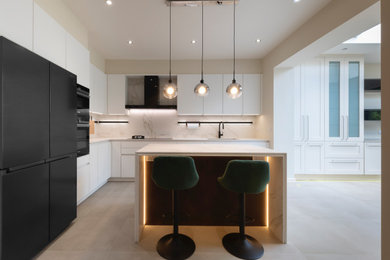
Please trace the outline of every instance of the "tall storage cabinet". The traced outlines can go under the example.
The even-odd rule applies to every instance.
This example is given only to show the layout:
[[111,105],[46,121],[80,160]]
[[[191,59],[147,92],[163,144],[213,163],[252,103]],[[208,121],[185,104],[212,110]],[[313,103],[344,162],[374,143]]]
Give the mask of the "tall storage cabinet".
[[326,61],[325,73],[326,99],[326,109],[325,120],[327,127],[325,128],[327,141],[350,141],[355,142],[364,140],[364,96],[364,64],[362,58],[352,59],[332,59],[328,58]]
[[362,174],[364,171],[364,89],[364,63],[362,58],[356,57],[348,57],[344,58],[325,58],[325,84],[326,88],[325,95],[325,126],[326,139],[325,158],[325,169],[326,173],[342,174]]
[[295,155],[295,174],[362,174],[364,170],[364,87],[363,83],[364,67],[364,60],[359,57],[329,57],[314,59],[295,68],[295,113],[294,137],[295,145],[294,151]]
[[315,59],[315,60],[305,63],[295,68],[295,114],[295,132],[294,136],[295,142],[295,159],[296,173],[305,174],[303,173],[313,174],[322,173],[324,166],[324,137],[325,139],[324,129],[324,63],[323,59]]

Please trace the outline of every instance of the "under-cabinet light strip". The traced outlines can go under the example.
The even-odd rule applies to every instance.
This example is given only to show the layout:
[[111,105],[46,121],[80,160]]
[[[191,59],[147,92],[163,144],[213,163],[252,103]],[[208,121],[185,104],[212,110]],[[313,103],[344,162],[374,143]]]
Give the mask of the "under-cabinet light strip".
[[128,121],[93,121],[98,124],[107,123],[116,124],[114,123],[127,124],[130,122]]

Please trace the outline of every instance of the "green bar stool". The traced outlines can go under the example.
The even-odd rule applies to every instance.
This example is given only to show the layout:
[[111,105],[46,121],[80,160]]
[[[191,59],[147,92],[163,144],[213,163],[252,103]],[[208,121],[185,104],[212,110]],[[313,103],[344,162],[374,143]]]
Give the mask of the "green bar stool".
[[172,191],[173,203],[173,233],[166,235],[160,239],[157,245],[157,250],[160,256],[166,259],[185,259],[191,256],[195,250],[195,244],[193,240],[187,236],[179,233],[178,230],[178,208],[177,191],[189,189],[195,186],[199,180],[199,176],[197,172],[193,158],[189,157],[169,156],[161,156],[154,158],[152,178],[155,184],[160,187]]
[[264,253],[264,248],[257,240],[250,236],[245,234],[245,193],[255,194],[264,192],[270,179],[269,165],[268,162],[262,161],[240,160],[231,160],[227,166],[224,175],[218,178],[218,182],[225,188],[231,191],[239,193],[240,207],[240,220],[239,233],[232,233],[225,235],[222,242],[225,249],[231,254],[242,259],[252,260],[261,258]]

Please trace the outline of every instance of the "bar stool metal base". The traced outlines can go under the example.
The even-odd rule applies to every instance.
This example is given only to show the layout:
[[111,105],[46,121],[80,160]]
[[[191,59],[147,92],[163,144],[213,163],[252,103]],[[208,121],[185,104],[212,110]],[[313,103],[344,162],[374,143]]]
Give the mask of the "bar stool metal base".
[[231,254],[239,258],[249,260],[253,260],[258,259],[262,257],[264,253],[264,249],[262,245],[258,241],[252,237],[248,235],[243,235],[239,233],[231,233],[223,236],[223,245],[226,250]]
[[195,244],[193,240],[187,236],[182,234],[168,234],[160,239],[157,245],[157,250],[160,256],[166,259],[173,260],[181,260],[189,258],[193,254],[195,250]]

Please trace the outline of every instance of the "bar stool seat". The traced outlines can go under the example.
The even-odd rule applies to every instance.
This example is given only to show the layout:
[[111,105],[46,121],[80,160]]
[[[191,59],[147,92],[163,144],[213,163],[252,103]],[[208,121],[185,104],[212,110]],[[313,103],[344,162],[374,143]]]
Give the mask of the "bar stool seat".
[[185,259],[191,256],[194,252],[196,247],[194,241],[189,237],[178,232],[178,208],[177,191],[189,189],[195,186],[199,180],[199,176],[197,172],[193,158],[180,156],[161,156],[154,158],[152,178],[155,184],[161,188],[173,191],[172,192],[173,220],[173,233],[166,235],[160,239],[157,245],[157,250],[160,256],[166,259],[170,259],[174,260]]
[[218,178],[218,182],[226,189],[234,192],[239,193],[240,205],[240,233],[232,233],[225,235],[222,242],[225,249],[231,254],[242,259],[252,260],[261,258],[264,253],[264,248],[257,240],[250,236],[245,234],[245,193],[255,194],[264,192],[270,179],[269,166],[268,162],[262,161],[240,160],[231,160],[227,166],[224,175]]

